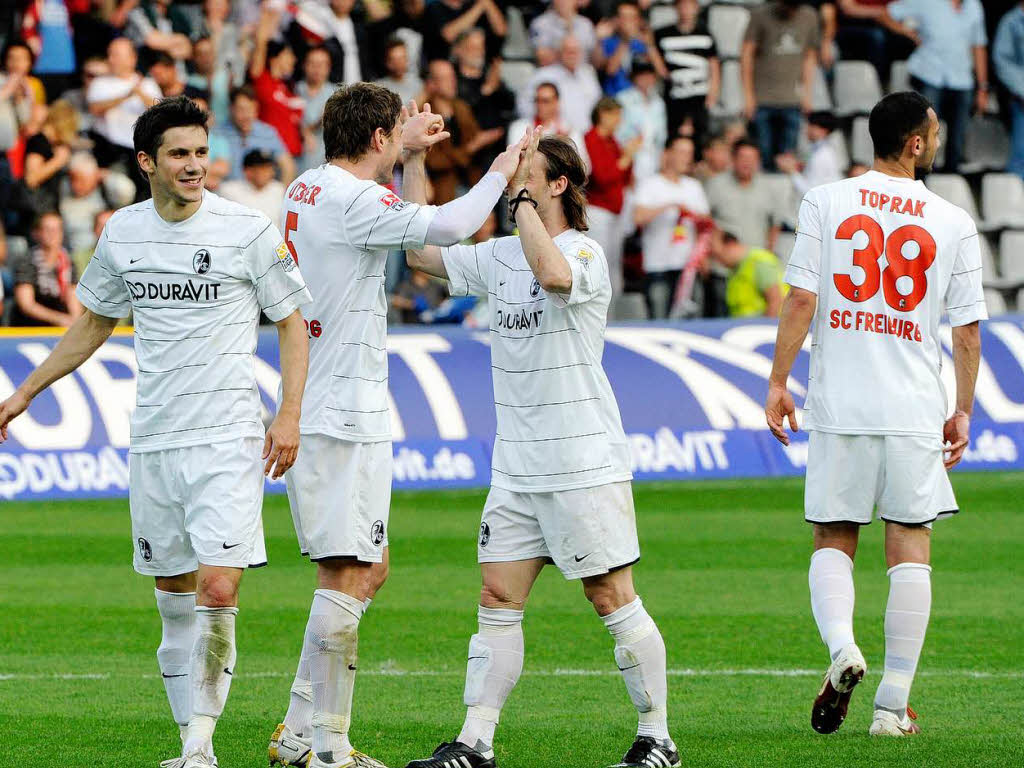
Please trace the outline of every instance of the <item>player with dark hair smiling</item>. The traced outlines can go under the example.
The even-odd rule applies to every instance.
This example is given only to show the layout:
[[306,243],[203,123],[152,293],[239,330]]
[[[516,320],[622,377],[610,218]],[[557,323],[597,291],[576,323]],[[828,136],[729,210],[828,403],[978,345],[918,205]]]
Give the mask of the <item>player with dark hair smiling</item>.
[[[130,502],[136,571],[156,579],[156,601],[164,629],[157,657],[173,715],[181,729],[182,756],[163,763],[164,768],[208,768],[216,765],[211,737],[227,698],[235,662],[235,629],[238,589],[244,568],[266,563],[261,516],[265,473],[277,479],[294,463],[298,446],[301,397],[307,369],[308,343],[299,307],[312,299],[277,229],[264,214],[224,200],[203,189],[208,163],[207,114],[184,96],[152,105],[135,124],[134,139],[138,165],[148,179],[152,199],[119,210],[109,219],[76,292],[86,311],[68,330],[48,358],[0,406],[0,437],[6,440],[8,423],[25,410],[38,393],[85,362],[108,339],[118,319],[133,313],[138,367],[137,400],[132,418],[129,463]],[[281,350],[282,392],[276,418],[264,432],[253,360],[261,311],[277,324]]]

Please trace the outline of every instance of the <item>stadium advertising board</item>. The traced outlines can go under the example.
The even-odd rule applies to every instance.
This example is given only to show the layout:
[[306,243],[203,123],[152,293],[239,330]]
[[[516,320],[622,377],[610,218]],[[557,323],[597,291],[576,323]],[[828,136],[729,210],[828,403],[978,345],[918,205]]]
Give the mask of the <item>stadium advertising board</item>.
[[[603,361],[619,402],[625,429],[631,441],[635,476],[638,480],[789,475],[802,473],[806,460],[806,433],[798,434],[788,448],[778,444],[764,427],[763,405],[776,328],[769,322],[700,321],[687,323],[614,326],[608,329]],[[489,458],[495,429],[487,330],[422,329],[393,331],[389,339],[391,411],[394,439],[396,489],[485,486],[489,479]],[[129,424],[135,397],[136,366],[130,333],[118,333],[78,370],[40,395],[10,427],[10,440],[0,447],[0,499],[43,499],[126,495]],[[1024,315],[1004,316],[983,324],[983,350],[971,444],[962,466],[971,469],[1024,469]],[[0,398],[5,398],[57,342],[56,334],[28,331],[0,336]],[[276,331],[260,332],[255,373],[267,418],[273,413],[279,379]],[[790,386],[800,404],[806,391],[809,344],[797,360]],[[952,391],[951,333],[945,327],[943,374],[948,392]],[[283,491],[283,482],[268,483],[268,491]]]

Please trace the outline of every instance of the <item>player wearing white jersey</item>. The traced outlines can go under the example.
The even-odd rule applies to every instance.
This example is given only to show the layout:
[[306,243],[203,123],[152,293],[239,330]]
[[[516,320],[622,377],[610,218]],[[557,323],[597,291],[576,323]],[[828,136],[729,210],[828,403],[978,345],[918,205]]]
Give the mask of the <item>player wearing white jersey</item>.
[[[811,727],[824,734],[836,731],[845,718],[853,688],[862,680],[866,666],[853,634],[854,583],[852,573],[860,526],[871,522],[874,509],[886,524],[885,549],[890,586],[884,626],[886,642],[884,673],[875,698],[871,734],[901,736],[920,732],[907,702],[928,623],[931,602],[930,533],[932,521],[958,511],[947,471],[958,463],[967,444],[980,352],[979,321],[985,319],[978,231],[969,214],[929,191],[916,177],[916,170],[929,171],[939,143],[937,115],[924,98],[910,92],[889,95],[875,106],[868,121],[875,152],[874,168],[864,175],[812,189],[802,201],[796,242],[785,275],[792,290],[783,305],[765,415],[774,436],[788,445],[783,421],[797,429],[795,404],[787,389],[787,378],[814,318],[808,393],[804,413],[805,427],[811,432],[806,476],[805,518],[815,526],[809,580],[813,614],[832,660],[812,709]],[[944,358],[939,323],[944,310],[952,327],[952,354],[956,382],[955,405],[950,418],[940,370]]]
[[391,181],[396,160],[403,154],[406,178],[423,178],[425,150],[448,137],[441,117],[412,103],[404,109],[397,94],[376,85],[361,83],[337,91],[326,103],[323,124],[328,163],[304,173],[288,187],[282,210],[287,246],[318,293],[306,311],[310,348],[310,373],[303,400],[299,458],[287,477],[289,500],[301,551],[317,564],[318,580],[287,714],[269,742],[270,764],[336,768],[378,764],[353,748],[348,737],[357,656],[358,628],[362,613],[386,576],[392,457],[386,342],[385,266],[389,250],[458,243],[480,228],[517,168],[524,142],[501,153],[483,179],[463,197],[439,207],[406,202],[382,185]]
[[[86,361],[111,333],[119,318],[133,313],[138,376],[129,461],[130,504],[136,571],[156,578],[156,599],[164,630],[157,657],[173,715],[181,729],[181,757],[163,762],[164,768],[205,768],[216,765],[211,737],[227,697],[236,658],[234,635],[239,581],[246,566],[266,564],[261,519],[264,472],[278,478],[293,464],[298,447],[301,398],[307,367],[308,344],[299,307],[311,298],[278,230],[266,216],[203,191],[208,162],[207,114],[184,96],[160,102],[145,112],[136,123],[134,137],[139,165],[149,179],[153,199],[121,210],[111,217],[79,285],[78,296],[86,311],[43,362],[0,407],[0,437],[6,439],[8,422],[26,409],[39,392]],[[276,418],[265,435],[253,360],[261,311],[277,324],[280,343],[283,393]]]
[[[454,741],[441,744],[429,758],[411,761],[407,768],[494,768],[493,738],[500,712],[522,671],[524,647],[522,625],[524,603],[545,564],[553,561],[567,579],[582,579],[583,590],[615,640],[614,656],[639,715],[638,736],[618,766],[678,766],[680,758],[667,729],[666,651],[660,632],[634,591],[631,566],[640,558],[631,488],[631,460],[615,397],[601,364],[608,307],[613,293],[602,247],[585,235],[585,167],[572,141],[556,137],[543,138],[537,128],[510,185],[511,209],[520,234],[476,245],[408,252],[410,266],[447,279],[453,295],[474,294],[488,296],[493,381],[497,421],[490,492],[483,511],[478,547],[483,583],[478,614],[479,630],[470,640],[464,701],[468,708],[463,728]],[[415,194],[426,193],[421,182]]]

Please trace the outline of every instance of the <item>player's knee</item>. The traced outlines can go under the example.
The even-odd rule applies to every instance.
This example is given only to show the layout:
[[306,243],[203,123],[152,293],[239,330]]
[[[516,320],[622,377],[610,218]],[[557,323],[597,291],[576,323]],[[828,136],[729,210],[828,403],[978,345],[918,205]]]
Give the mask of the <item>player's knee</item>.
[[202,606],[214,608],[232,607],[237,604],[238,585],[236,581],[227,576],[217,575],[205,577],[200,583],[197,603]]
[[585,580],[583,585],[585,594],[599,616],[606,616],[633,601],[636,596],[631,584],[621,583],[616,580]]
[[517,598],[502,580],[495,577],[484,578],[480,596],[480,605],[489,608],[502,608],[518,610],[522,610],[525,601]]

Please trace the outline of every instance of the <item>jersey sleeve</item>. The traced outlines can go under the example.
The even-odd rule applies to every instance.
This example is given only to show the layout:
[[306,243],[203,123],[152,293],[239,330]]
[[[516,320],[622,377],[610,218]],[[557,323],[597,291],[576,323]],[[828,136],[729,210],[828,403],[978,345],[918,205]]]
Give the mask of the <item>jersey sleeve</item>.
[[983,275],[980,248],[979,235],[972,219],[966,228],[965,235],[960,241],[945,299],[946,309],[951,326],[964,325],[988,318],[982,285]]
[[272,322],[279,322],[303,305],[311,302],[312,298],[299,270],[296,262],[276,226],[268,221],[261,232],[247,245],[242,248],[246,268],[255,287],[258,305]]
[[493,259],[496,239],[481,244],[467,245],[458,245],[440,248],[442,257],[448,277],[450,294],[454,296],[487,295],[489,288],[488,278],[489,272],[489,260]]
[[570,268],[572,276],[572,285],[569,294],[554,293],[549,295],[556,306],[566,307],[584,303],[594,298],[609,281],[607,263],[603,253],[595,253],[593,247],[588,243],[575,241],[560,250]]
[[437,211],[435,206],[421,205],[403,200],[395,193],[378,184],[369,184],[357,193],[345,214],[345,224],[350,243],[355,247],[368,250],[422,248],[425,242],[427,230]]
[[131,312],[131,297],[123,278],[115,272],[111,262],[107,240],[107,231],[104,227],[93,255],[77,283],[76,294],[81,304],[97,315],[113,318],[121,318],[129,316]]
[[790,286],[810,291],[817,295],[819,293],[822,243],[821,214],[819,204],[809,192],[802,200],[799,212],[795,243],[786,268],[784,280]]

